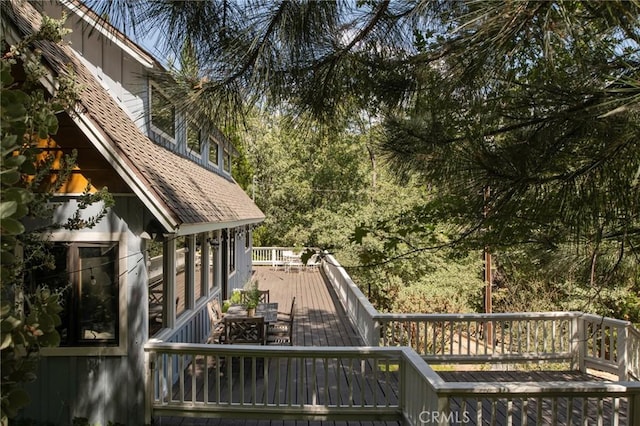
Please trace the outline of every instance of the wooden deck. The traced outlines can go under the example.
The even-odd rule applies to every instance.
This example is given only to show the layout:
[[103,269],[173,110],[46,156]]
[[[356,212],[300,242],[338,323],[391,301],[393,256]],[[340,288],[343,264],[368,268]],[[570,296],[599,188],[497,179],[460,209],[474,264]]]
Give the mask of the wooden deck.
[[[294,346],[360,346],[362,342],[346,316],[334,293],[319,271],[275,271],[268,267],[255,267],[253,279],[258,280],[260,289],[270,289],[270,302],[278,302],[280,311],[288,311],[292,298],[296,299]],[[507,413],[513,412],[511,420],[513,424],[596,424],[596,416],[598,412],[605,414],[605,418],[616,418],[623,424],[628,424],[628,409],[626,400],[612,397],[597,399],[587,398],[561,398],[550,401],[543,396],[538,398],[509,398],[503,395],[464,401],[454,398],[450,401],[452,412],[457,413],[456,424],[465,419],[465,412],[470,420],[464,424],[483,424],[495,414],[496,425],[509,424]],[[346,372],[349,368],[339,364],[326,369],[314,367],[315,360],[298,359],[281,368],[277,366],[278,361],[270,361],[266,370],[262,365],[248,364],[243,371],[268,371],[257,394],[249,395],[247,402],[258,401],[262,398],[273,403],[290,383],[295,388],[298,377],[305,376],[304,383],[313,383],[312,372],[319,375],[318,384],[328,375],[331,387],[343,388],[342,393],[332,394],[331,398],[339,400],[341,404],[347,404],[352,395],[345,395],[344,391],[351,382],[358,388],[357,393],[368,401],[381,396],[397,400],[395,395],[397,382],[393,373],[387,375],[386,383],[375,383],[371,378],[379,368],[368,363],[366,367],[368,378],[348,378]],[[501,383],[552,382],[561,383],[587,381],[604,381],[594,376],[573,371],[476,371],[439,371],[439,375],[447,382],[488,382]],[[320,421],[298,420],[249,420],[206,418],[155,417],[155,424],[166,425],[242,425],[246,426],[275,425],[281,426],[376,425],[400,425],[395,421]],[[201,376],[206,371],[210,371],[208,398],[217,398],[221,394],[236,392],[237,387],[249,387],[250,380],[243,381],[235,372],[232,378],[224,371],[217,370],[210,365],[208,369],[198,366],[196,376]],[[299,400],[303,401],[313,390],[299,388]],[[204,392],[200,385],[197,395],[198,400],[202,400]],[[191,383],[184,383],[187,390]]]
[[[333,292],[318,270],[293,270],[286,272],[281,269],[276,271],[269,267],[254,267],[253,279],[259,281],[259,289],[270,289],[270,302],[278,302],[280,312],[288,311],[291,305],[292,298],[296,297],[294,341],[295,346],[362,346],[362,341],[348,319]],[[402,423],[394,421],[321,421],[299,420],[265,420],[213,419],[169,417],[155,417],[154,425],[204,425],[285,426],[394,426]],[[336,377],[343,383],[341,395],[332,394],[331,398],[341,399],[347,406],[349,397],[345,393],[348,388],[348,376],[340,372],[345,366],[329,366],[326,372],[320,372],[321,368],[312,369],[311,361],[295,360],[292,365],[280,368],[269,366],[271,372],[265,381],[271,389],[279,383],[285,388],[289,380],[288,374],[293,374],[294,380],[302,372],[308,376],[313,371],[331,377],[331,382]],[[370,380],[354,380],[357,386],[356,394],[364,394],[366,398],[373,400],[373,393],[377,395],[395,393],[395,380],[391,374],[389,382],[382,386],[375,384]],[[209,397],[214,398],[217,392],[216,386],[220,386],[220,393],[225,394],[228,388],[223,365],[220,379],[210,379]],[[258,392],[277,397],[278,392],[262,390]],[[280,378],[273,377],[273,371],[280,371]],[[324,378],[318,376],[318,382],[322,383]],[[247,370],[256,366],[245,365]],[[306,390],[302,397],[308,397]],[[371,372],[371,365],[366,367]],[[201,374],[205,369],[199,368]],[[236,375],[233,380],[239,380]],[[306,381],[313,380],[307,377]],[[392,399],[397,399],[393,394]],[[191,385],[186,383],[187,388]],[[199,394],[204,392],[200,389]]]

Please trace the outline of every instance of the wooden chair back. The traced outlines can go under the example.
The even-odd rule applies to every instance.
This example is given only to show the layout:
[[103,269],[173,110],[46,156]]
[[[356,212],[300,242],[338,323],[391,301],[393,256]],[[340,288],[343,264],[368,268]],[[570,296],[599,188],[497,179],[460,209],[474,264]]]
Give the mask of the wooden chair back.
[[[260,296],[259,303],[270,303],[269,291],[268,289],[266,290],[259,290]],[[248,291],[244,290],[240,290],[241,298],[241,303],[245,303]]]
[[223,321],[225,329],[224,336],[224,344],[252,344],[263,345],[265,342],[265,326],[263,317],[230,318],[226,316]]

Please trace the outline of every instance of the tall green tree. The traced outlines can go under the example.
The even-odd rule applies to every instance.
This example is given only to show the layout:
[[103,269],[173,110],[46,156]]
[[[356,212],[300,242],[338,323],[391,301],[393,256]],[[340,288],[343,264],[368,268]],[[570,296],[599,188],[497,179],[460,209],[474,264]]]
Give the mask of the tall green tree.
[[423,224],[445,222],[451,245],[480,249],[486,247],[504,253],[523,249],[529,258],[553,270],[553,261],[577,265],[570,278],[597,295],[601,289],[619,285],[627,289],[638,288],[640,233],[640,154],[638,125],[640,44],[640,4],[637,0],[598,2],[565,1],[533,2],[472,1],[454,2],[412,1],[281,1],[251,0],[244,2],[152,2],[121,15],[118,1],[100,5],[112,17],[135,19],[141,29],[152,23],[167,28],[166,47],[175,49],[187,37],[194,41],[195,53],[207,74],[207,83],[185,99],[184,109],[195,103],[210,105],[209,113],[221,120],[243,109],[234,106],[241,102],[282,105],[330,124],[363,111],[380,118],[384,128],[381,146],[400,177],[418,178],[438,191],[419,210]]

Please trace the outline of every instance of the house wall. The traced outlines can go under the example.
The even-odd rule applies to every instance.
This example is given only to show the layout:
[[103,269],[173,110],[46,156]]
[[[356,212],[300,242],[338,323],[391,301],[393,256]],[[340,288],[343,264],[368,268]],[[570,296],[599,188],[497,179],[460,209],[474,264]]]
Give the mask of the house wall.
[[[91,424],[107,425],[109,421],[125,424],[143,424],[144,382],[144,357],[143,346],[148,336],[148,305],[146,264],[143,257],[144,243],[138,236],[142,231],[144,208],[134,196],[116,197],[116,203],[107,217],[93,229],[80,231],[71,234],[65,231],[53,233],[52,240],[73,241],[119,240],[120,246],[119,270],[120,274],[120,318],[122,323],[119,347],[92,347],[56,348],[44,350],[39,366],[37,380],[29,385],[28,389],[32,402],[23,412],[24,417],[61,425],[69,425],[74,417],[88,417]],[[75,212],[76,200],[70,200],[57,211],[57,219],[62,219]],[[86,214],[94,213],[97,207],[93,205]]]
[[[67,12],[68,18],[65,26],[73,31],[64,38],[79,55],[87,67],[91,70],[98,80],[109,92],[123,109],[143,132],[147,135],[147,121],[145,117],[145,109],[148,97],[148,86],[145,74],[145,68],[141,63],[118,47],[115,43],[99,35],[97,31],[91,29],[88,23]],[[42,6],[44,13],[54,18],[61,18],[64,8],[59,2],[44,2]]]

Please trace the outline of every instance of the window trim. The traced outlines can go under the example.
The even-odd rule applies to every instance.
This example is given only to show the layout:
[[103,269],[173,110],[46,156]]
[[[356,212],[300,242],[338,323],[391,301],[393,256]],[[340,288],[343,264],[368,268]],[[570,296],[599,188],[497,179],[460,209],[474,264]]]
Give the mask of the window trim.
[[176,139],[177,128],[176,124],[177,120],[177,113],[172,103],[173,112],[174,130],[174,135],[172,136],[168,134],[163,130],[156,126],[153,122],[153,91],[155,90],[159,92],[167,101],[167,102],[171,103],[170,99],[163,92],[159,85],[149,79],[149,90],[148,94],[149,104],[149,123],[151,130],[161,136],[161,137],[174,144],[176,144],[177,138]]
[[[194,121],[188,120],[186,124],[185,135],[185,147],[187,152],[199,158],[202,156],[203,145],[202,140],[202,130]],[[198,145],[198,151],[192,149],[189,145],[189,129],[192,128],[197,131]]]
[[[118,332],[119,340],[117,346],[76,346],[49,348],[42,348],[40,353],[44,356],[96,356],[100,355],[109,356],[122,356],[128,354],[128,316],[127,279],[128,273],[122,273],[129,270],[127,266],[128,255],[126,234],[123,233],[117,234],[102,232],[79,232],[61,231],[46,236],[51,243],[94,243],[98,242],[103,243],[112,242],[118,244],[118,255],[119,285],[118,292],[119,298],[118,302],[119,328]],[[135,261],[135,256],[130,257]],[[139,264],[145,265],[144,261]],[[138,256],[143,256],[142,252]]]
[[231,153],[227,148],[223,148],[223,154],[222,169],[225,173],[230,174],[231,174],[232,166],[232,162]]
[[[208,163],[209,164],[217,168],[220,168],[220,160],[219,156],[220,150],[220,144],[212,137],[214,136],[211,136],[207,139],[209,139],[209,143],[207,159]],[[216,161],[215,163],[211,161],[211,148],[215,145],[216,147]]]

